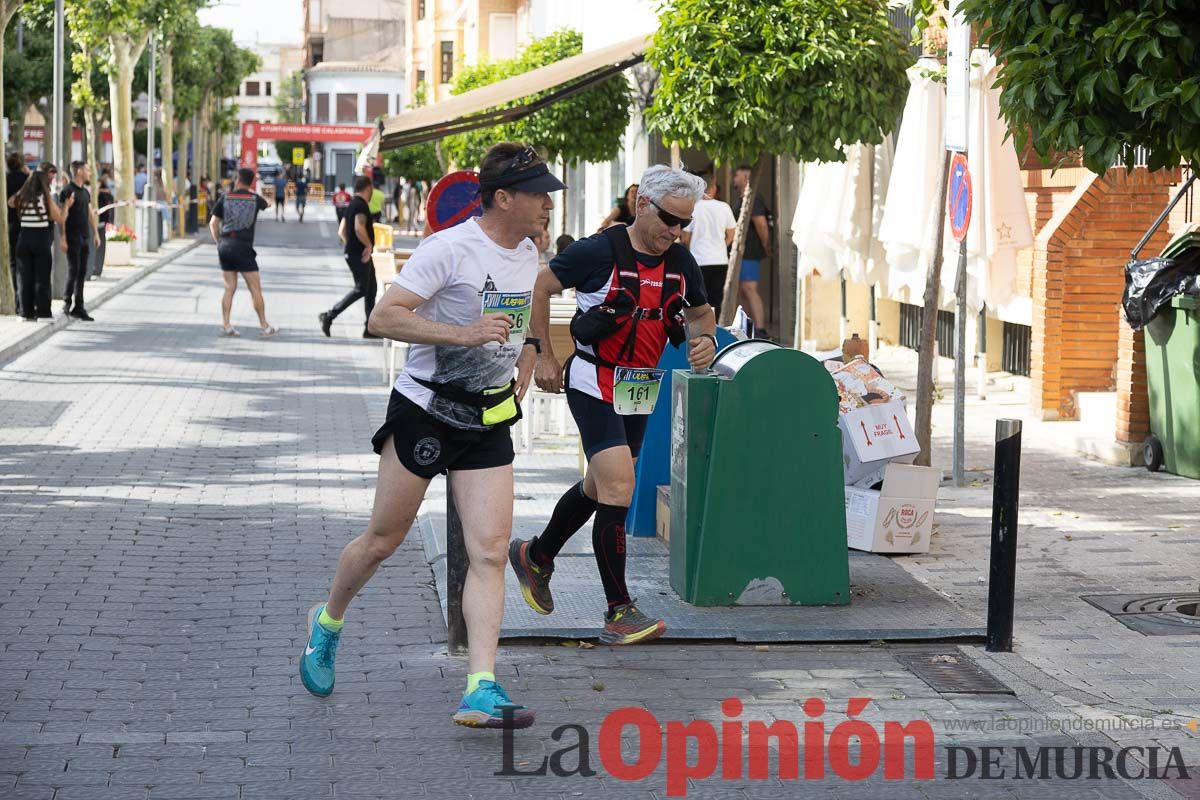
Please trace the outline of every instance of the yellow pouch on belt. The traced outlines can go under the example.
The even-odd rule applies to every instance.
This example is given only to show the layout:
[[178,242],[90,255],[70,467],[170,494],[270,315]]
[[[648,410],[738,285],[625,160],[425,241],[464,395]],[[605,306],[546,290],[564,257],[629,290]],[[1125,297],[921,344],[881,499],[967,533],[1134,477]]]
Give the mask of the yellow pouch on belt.
[[515,397],[515,381],[504,387],[484,389],[482,393],[486,399],[488,404],[482,408],[482,423],[486,425],[495,425],[514,422],[520,418],[520,409]]

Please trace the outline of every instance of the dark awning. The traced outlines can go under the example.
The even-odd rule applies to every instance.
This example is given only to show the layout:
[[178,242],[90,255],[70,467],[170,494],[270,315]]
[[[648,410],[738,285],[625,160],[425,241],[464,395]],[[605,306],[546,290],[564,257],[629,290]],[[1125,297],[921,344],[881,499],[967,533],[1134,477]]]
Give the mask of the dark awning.
[[[575,56],[447,99],[441,102],[413,109],[384,120],[382,124],[381,150],[389,150],[519,119],[603,81],[642,61],[651,36],[643,35],[629,40]],[[555,91],[533,102],[501,107],[550,90]]]

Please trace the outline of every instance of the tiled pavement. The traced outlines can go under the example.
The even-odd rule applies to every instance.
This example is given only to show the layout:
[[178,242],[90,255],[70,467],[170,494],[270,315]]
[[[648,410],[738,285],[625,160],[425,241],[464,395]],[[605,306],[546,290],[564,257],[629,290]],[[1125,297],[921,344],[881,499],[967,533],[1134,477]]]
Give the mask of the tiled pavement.
[[[1051,695],[1018,671],[1006,675],[1019,696],[939,695],[899,665],[891,648],[658,644],[627,649],[521,645],[503,648],[499,676],[516,696],[537,706],[539,725],[514,739],[514,766],[524,771],[576,739],[574,730],[552,741],[557,726],[576,723],[589,731],[592,777],[494,776],[504,765],[501,737],[448,724],[464,679],[464,662],[448,657],[430,573],[414,536],[379,573],[351,610],[334,697],[319,701],[302,690],[295,672],[305,610],[326,588],[337,552],[367,519],[375,464],[366,442],[379,419],[379,350],[356,342],[357,318],[327,341],[313,327],[314,314],[347,286],[336,252],[311,249],[315,225],[287,249],[271,246],[298,231],[264,222],[262,256],[269,315],[285,332],[274,340],[216,338],[219,285],[211,247],[201,247],[114,299],[104,320],[66,329],[0,371],[0,798],[154,798],[665,797],[665,763],[640,782],[622,782],[604,772],[598,752],[599,724],[618,706],[645,707],[664,721],[723,720],[719,700],[733,695],[744,703],[743,721],[807,720],[803,700],[825,698],[827,732],[843,720],[848,697],[871,697],[862,720],[931,720],[938,735],[936,775],[945,774],[946,745],[1109,744],[1097,734],[964,731],[966,725],[1066,717]],[[767,780],[702,780],[688,785],[688,796],[710,798],[1178,797],[1162,782],[986,780],[884,782],[878,771],[865,781],[780,782],[774,770]],[[249,323],[245,295],[239,294],[236,316]]]

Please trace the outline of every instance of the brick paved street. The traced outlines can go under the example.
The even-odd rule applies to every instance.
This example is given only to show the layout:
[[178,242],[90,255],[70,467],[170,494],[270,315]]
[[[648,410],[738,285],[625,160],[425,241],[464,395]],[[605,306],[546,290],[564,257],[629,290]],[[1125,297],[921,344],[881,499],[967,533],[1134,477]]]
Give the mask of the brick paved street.
[[[655,645],[621,650],[523,644],[502,648],[499,679],[540,713],[538,726],[515,737],[515,767],[525,771],[576,739],[551,740],[555,728],[573,722],[589,731],[592,777],[496,777],[503,760],[500,736],[458,728],[448,721],[463,686],[465,662],[447,656],[437,596],[416,536],[411,537],[351,608],[339,657],[338,690],[326,701],[307,695],[295,674],[307,607],[324,594],[339,550],[365,524],[372,496],[375,461],[368,444],[386,397],[379,347],[358,340],[361,311],[353,308],[325,340],[314,316],[348,287],[348,275],[331,243],[332,223],[313,220],[304,227],[260,222],[260,255],[269,316],[282,335],[259,340],[244,290],[234,303],[242,339],[218,338],[220,284],[212,246],[202,245],[108,303],[96,324],[71,326],[0,370],[0,797],[45,800],[155,798],[666,797],[665,760],[641,782],[621,782],[604,772],[597,751],[600,723],[615,707],[644,706],[662,721],[723,720],[719,701],[733,695],[744,703],[743,721],[805,720],[804,699],[826,699],[826,734],[844,719],[848,697],[873,699],[860,717],[871,723],[930,719],[938,736],[936,781],[883,783],[882,769],[863,782],[755,780],[703,780],[690,783],[688,796],[704,798],[1179,798],[1163,781],[945,779],[947,746],[1113,745],[1103,734],[969,730],[967,725],[1072,718],[1065,706],[1103,695],[1124,710],[1170,695],[1175,713],[1196,713],[1196,670],[1190,642],[1145,639],[1070,599],[1080,593],[1161,588],[1196,565],[1194,488],[1169,478],[1126,473],[1030,453],[1025,541],[1018,654],[997,660],[996,670],[1018,695],[939,695],[896,661],[901,648],[858,646]],[[910,567],[957,602],[979,603],[984,525],[976,495],[947,492],[937,552]],[[1075,555],[1095,547],[1081,532],[1085,525],[1120,538],[1129,553]],[[1139,529],[1128,515],[1151,512],[1154,489],[1173,504]],[[1080,534],[1066,541],[1045,510],[1070,515]],[[1074,490],[1082,479],[1099,488],[1104,504]],[[1178,734],[1194,765],[1196,738]],[[1051,644],[1075,651],[1056,664]],[[1131,685],[1138,702],[1108,688]]]

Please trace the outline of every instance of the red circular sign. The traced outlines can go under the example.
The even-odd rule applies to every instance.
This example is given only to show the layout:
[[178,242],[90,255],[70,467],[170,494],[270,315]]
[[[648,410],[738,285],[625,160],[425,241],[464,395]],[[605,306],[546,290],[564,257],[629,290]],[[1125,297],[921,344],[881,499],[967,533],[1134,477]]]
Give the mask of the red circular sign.
[[949,191],[947,197],[947,206],[952,236],[956,241],[961,242],[965,239],[970,222],[973,202],[971,177],[966,156],[957,152],[952,159],[950,167]]
[[427,203],[427,220],[431,229],[436,232],[456,225],[474,216],[482,216],[478,174],[473,171],[458,171],[447,175],[440,179],[430,192]]

